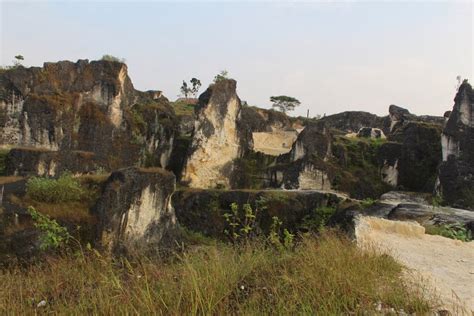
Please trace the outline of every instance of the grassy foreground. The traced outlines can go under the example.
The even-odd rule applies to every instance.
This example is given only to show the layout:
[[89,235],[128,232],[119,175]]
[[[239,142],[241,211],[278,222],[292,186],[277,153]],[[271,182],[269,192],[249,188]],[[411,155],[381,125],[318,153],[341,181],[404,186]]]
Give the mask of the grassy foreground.
[[[304,237],[301,243],[293,250],[277,251],[261,242],[254,242],[239,246],[226,245],[218,243],[194,247],[173,256],[171,260],[161,261],[155,259],[139,258],[114,261],[93,251],[77,256],[52,257],[40,264],[23,269],[17,268],[0,272],[0,315],[45,313],[74,315],[79,314],[97,314],[116,315],[120,314],[211,315],[238,314],[250,315],[273,314],[283,315],[304,314],[341,314],[371,312],[380,301],[383,306],[422,314],[430,310],[431,303],[423,298],[422,288],[405,283],[401,278],[404,269],[390,257],[361,252],[349,240],[334,232],[325,232],[320,238]],[[46,306],[37,307],[42,300],[46,300]]]

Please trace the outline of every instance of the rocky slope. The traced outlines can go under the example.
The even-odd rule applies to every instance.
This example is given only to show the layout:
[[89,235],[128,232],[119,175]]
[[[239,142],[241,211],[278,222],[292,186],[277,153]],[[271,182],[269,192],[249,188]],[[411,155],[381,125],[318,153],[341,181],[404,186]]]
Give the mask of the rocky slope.
[[[120,167],[137,164],[149,164],[166,167],[170,157],[175,132],[173,112],[167,101],[159,91],[140,92],[134,89],[127,72],[127,66],[121,62],[80,60],[75,63],[67,61],[52,63],[45,63],[42,68],[36,67],[27,68],[19,67],[3,72],[0,76],[0,146],[28,147],[20,154],[20,148],[9,161],[9,172],[16,174],[38,174],[53,175],[67,169],[76,172],[82,172],[81,162],[77,163],[77,159],[82,157],[85,165],[95,169],[113,170]],[[18,156],[27,157],[33,155],[27,169],[17,158]],[[33,152],[42,152],[42,156]],[[70,156],[75,157],[71,162]]]

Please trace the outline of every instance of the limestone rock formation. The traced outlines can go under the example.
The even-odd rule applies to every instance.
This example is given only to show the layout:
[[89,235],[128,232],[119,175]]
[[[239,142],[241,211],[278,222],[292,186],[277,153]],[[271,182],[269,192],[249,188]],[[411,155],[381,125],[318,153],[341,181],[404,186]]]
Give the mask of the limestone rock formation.
[[192,187],[204,188],[225,187],[230,187],[230,178],[232,173],[234,160],[242,155],[242,146],[245,141],[244,136],[239,133],[238,125],[241,115],[241,103],[236,91],[236,81],[231,79],[225,79],[212,84],[199,98],[199,102],[196,108],[197,119],[195,123],[191,146],[182,180],[187,183]]
[[474,210],[474,92],[471,86],[466,80],[459,88],[454,100],[455,104],[443,131],[441,142],[442,146],[442,163],[439,170],[439,178],[440,190],[445,201],[451,205],[458,207],[465,207]]
[[[19,67],[3,72],[0,76],[0,146],[19,146],[59,152],[58,166],[67,160],[62,154],[71,151],[88,152],[95,156],[97,167],[111,169],[136,164],[150,164],[165,167],[169,160],[175,131],[174,114],[167,101],[159,91],[140,92],[134,89],[127,72],[127,66],[121,62],[80,60],[75,63],[67,61],[52,63],[45,63],[42,68],[36,67],[27,68]],[[149,161],[151,156],[155,161]]]
[[171,203],[171,196],[175,189],[175,176],[171,173],[159,168],[146,169],[133,167],[132,168],[122,169],[111,174],[104,186],[103,192],[97,203],[95,210],[99,218],[98,231],[98,238],[105,249],[112,250],[120,249],[120,247],[138,244],[157,243],[161,240],[163,234],[175,224],[175,215]]

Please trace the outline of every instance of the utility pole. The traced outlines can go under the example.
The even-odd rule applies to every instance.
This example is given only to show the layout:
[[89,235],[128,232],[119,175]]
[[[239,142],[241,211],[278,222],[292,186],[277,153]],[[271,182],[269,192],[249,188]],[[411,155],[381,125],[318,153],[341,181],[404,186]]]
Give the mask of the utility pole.
[[307,118],[309,118],[309,109],[307,109]]

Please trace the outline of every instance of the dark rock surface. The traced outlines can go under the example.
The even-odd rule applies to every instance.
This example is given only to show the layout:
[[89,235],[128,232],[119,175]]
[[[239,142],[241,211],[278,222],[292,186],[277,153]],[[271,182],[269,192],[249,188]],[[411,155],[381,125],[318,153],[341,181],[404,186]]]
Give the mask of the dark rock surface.
[[433,124],[421,122],[409,122],[394,131],[389,137],[390,140],[401,144],[401,151],[398,160],[398,187],[408,191],[432,192],[435,184],[438,167],[441,161],[441,126],[438,124]]
[[98,238],[105,249],[115,250],[132,245],[140,244],[157,243],[161,240],[163,234],[175,224],[175,215],[170,203],[171,196],[175,188],[175,176],[171,173],[159,168],[146,169],[133,167],[117,171],[111,174],[104,186],[102,194],[98,201],[94,211],[99,219],[98,230]]
[[[174,193],[172,199],[178,222],[191,230],[197,231],[209,236],[213,236],[221,238],[227,238],[223,231],[226,227],[226,222],[223,215],[230,212],[230,206],[234,202],[241,206],[246,203],[252,204],[253,210],[257,209],[257,227],[267,233],[271,225],[273,216],[277,216],[283,222],[285,227],[294,232],[302,228],[305,217],[317,216],[316,211],[319,207],[335,207],[342,199],[334,194],[315,191],[293,191],[271,190],[193,190],[179,190]],[[255,204],[259,201],[260,209]]]
[[336,129],[342,131],[346,133],[357,133],[361,128],[368,127],[372,127],[382,129],[385,133],[385,129],[389,124],[388,117],[380,117],[376,115],[367,112],[359,111],[346,111],[344,112],[324,117],[319,120],[324,122],[326,127]]

